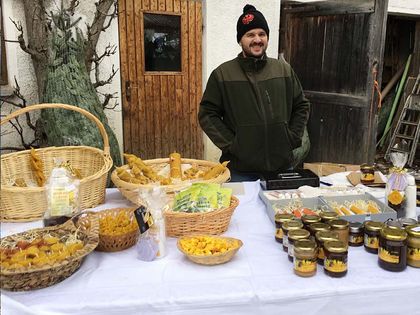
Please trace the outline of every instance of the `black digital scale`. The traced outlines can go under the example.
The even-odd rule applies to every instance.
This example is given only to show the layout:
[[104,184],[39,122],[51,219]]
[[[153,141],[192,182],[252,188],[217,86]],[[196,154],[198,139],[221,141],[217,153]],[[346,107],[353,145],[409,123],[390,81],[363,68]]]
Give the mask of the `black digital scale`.
[[265,190],[297,189],[301,186],[306,185],[316,187],[320,187],[320,180],[318,176],[310,170],[304,169],[298,169],[296,170],[289,171],[278,173],[270,173],[263,176],[260,181],[261,186]]

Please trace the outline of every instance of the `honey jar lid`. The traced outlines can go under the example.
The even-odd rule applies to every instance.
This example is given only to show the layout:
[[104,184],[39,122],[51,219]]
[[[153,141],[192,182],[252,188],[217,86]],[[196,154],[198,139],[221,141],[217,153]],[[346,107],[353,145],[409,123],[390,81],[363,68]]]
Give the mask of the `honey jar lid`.
[[402,241],[406,239],[407,237],[407,233],[405,230],[401,229],[388,227],[384,227],[381,231],[381,236],[388,240],[397,241]]
[[297,240],[294,244],[294,248],[295,252],[312,252],[316,250],[317,249],[317,245],[315,241],[307,239],[303,239],[301,240]]
[[332,240],[330,241],[325,241],[324,244],[324,248],[330,252],[337,253],[342,253],[347,251],[348,247],[349,246],[342,241],[336,240]]
[[339,216],[338,215],[336,212],[332,211],[321,211],[320,213],[320,217],[325,220],[330,220],[335,219]]
[[307,224],[316,223],[316,222],[320,222],[321,219],[320,216],[316,215],[303,215],[302,217],[302,221]]
[[303,223],[300,221],[295,220],[291,220],[291,221],[284,222],[284,224],[282,226],[283,229],[287,231],[292,230],[299,229],[303,228]]
[[320,222],[316,222],[318,223],[313,223],[309,225],[309,228],[315,233],[319,231],[328,231],[332,228],[331,227],[329,224]]
[[335,219],[328,222],[328,224],[334,229],[344,229],[348,228],[349,224],[349,222],[345,220],[341,219]]
[[323,242],[329,240],[338,240],[339,238],[338,232],[334,231],[317,231],[315,234],[316,239],[321,242]]
[[409,235],[415,237],[420,237],[420,224],[416,224],[408,226],[405,229],[408,234]]
[[363,164],[360,166],[360,170],[363,172],[364,171],[374,171],[375,169],[376,168],[372,165],[367,164]]
[[382,222],[372,221],[366,221],[364,224],[365,230],[372,231],[379,231],[383,228],[384,224]]
[[363,223],[357,222],[350,222],[349,225],[350,232],[354,233],[358,233],[362,231],[363,229]]
[[293,220],[294,216],[293,214],[287,213],[277,213],[275,216],[275,221],[283,223],[287,221]]
[[288,234],[288,238],[294,241],[302,239],[305,239],[309,237],[310,235],[309,231],[308,231],[304,229],[297,229],[295,230],[290,230],[290,232]]

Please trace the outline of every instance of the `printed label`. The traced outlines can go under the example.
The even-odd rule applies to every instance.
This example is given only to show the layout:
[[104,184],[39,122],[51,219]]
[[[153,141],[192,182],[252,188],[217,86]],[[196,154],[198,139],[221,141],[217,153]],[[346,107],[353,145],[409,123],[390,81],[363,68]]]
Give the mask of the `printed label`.
[[378,255],[381,260],[391,263],[398,264],[399,262],[399,257],[398,253],[393,252],[386,249],[382,247],[379,247]]
[[366,233],[364,236],[364,245],[367,247],[374,249],[378,249],[379,245],[379,238],[377,237],[369,237]]
[[299,259],[295,257],[294,258],[294,267],[296,271],[301,271],[299,272],[307,273],[311,272],[316,271],[317,267],[316,260],[312,259]]
[[407,258],[411,260],[420,261],[420,248],[418,248],[408,247],[407,256]]
[[343,272],[347,270],[347,263],[341,260],[325,258],[324,263],[324,268],[329,271],[334,272]]

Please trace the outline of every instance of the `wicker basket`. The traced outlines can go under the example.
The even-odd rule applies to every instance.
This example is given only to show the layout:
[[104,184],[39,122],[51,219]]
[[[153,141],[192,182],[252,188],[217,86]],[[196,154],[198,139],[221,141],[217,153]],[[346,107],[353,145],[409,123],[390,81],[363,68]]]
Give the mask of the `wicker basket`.
[[[122,195],[135,204],[140,205],[144,204],[144,202],[140,197],[139,192],[143,189],[149,189],[155,187],[157,184],[135,184],[124,181],[119,178],[115,169],[111,176],[111,180],[120,191]],[[224,183],[230,179],[230,171],[226,168],[223,173],[216,177],[208,180],[198,179],[193,181],[191,180],[186,180],[177,184],[167,185],[160,186],[171,196],[176,192],[188,187],[192,182],[213,183]],[[182,164],[196,164],[199,169],[207,169],[217,165],[218,163],[203,160],[189,159],[184,158],[180,160]],[[169,158],[162,158],[158,159],[145,160],[144,163],[151,166],[157,173],[169,163]],[[127,164],[121,167],[126,170],[130,168]]]
[[[111,235],[99,234],[99,244],[96,250],[106,252],[114,252],[123,250],[129,248],[137,243],[140,233],[138,227],[136,229],[130,232],[120,235]],[[133,211],[134,212],[135,208],[115,208],[98,212],[99,221],[103,218],[107,216],[112,215],[116,216],[122,211],[127,213],[132,220],[135,220]]]
[[[222,264],[230,261],[237,252],[243,245],[242,241],[238,239],[227,237],[221,237],[219,238],[224,239],[230,242],[237,242],[238,246],[227,251],[223,253],[210,255],[194,255],[187,252],[184,249],[180,244],[183,238],[180,238],[177,243],[178,249],[190,260],[198,264],[207,265],[213,265]],[[185,237],[188,238],[190,237]]]
[[240,202],[236,197],[232,196],[230,206],[225,208],[219,209],[214,211],[199,213],[194,213],[176,212],[168,210],[164,212],[166,228],[166,235],[170,237],[178,237],[193,234],[205,234],[218,235],[226,231],[229,225],[233,212]]
[[[44,163],[44,174],[48,178],[54,166],[54,158],[60,158],[70,162],[73,167],[80,169],[83,177],[80,181],[79,192],[81,210],[93,207],[104,202],[107,179],[107,175],[113,164],[110,154],[108,136],[102,123],[93,115],[87,111],[75,106],[60,104],[37,104],[15,111],[1,121],[1,125],[22,114],[35,110],[50,108],[60,108],[79,112],[94,122],[98,127],[103,139],[104,147],[103,151],[96,148],[85,146],[75,146],[53,147],[39,149],[35,150]],[[1,156],[1,186],[0,209],[0,219],[4,222],[17,222],[39,220],[47,209],[47,201],[45,187],[15,187],[10,185],[10,180],[21,178],[28,182],[36,182],[30,163],[30,150],[20,151],[20,152],[5,154]]]
[[90,213],[77,216],[63,224],[58,226],[35,229],[12,235],[1,239],[1,241],[10,241],[18,239],[27,234],[33,232],[38,233],[54,233],[54,235],[63,235],[69,233],[74,233],[78,228],[80,237],[84,243],[84,247],[65,260],[58,262],[53,265],[47,265],[36,268],[32,267],[15,270],[8,270],[1,267],[0,274],[0,283],[2,289],[13,291],[23,291],[47,287],[57,283],[65,279],[74,273],[80,266],[84,257],[94,250],[98,243],[99,224],[97,216]]

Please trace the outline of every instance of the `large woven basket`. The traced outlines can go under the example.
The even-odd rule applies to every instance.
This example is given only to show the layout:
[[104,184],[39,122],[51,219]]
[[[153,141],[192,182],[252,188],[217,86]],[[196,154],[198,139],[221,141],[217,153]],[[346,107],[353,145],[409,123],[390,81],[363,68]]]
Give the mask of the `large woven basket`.
[[[99,242],[98,246],[95,250],[106,252],[114,252],[123,250],[131,247],[137,243],[140,233],[138,226],[135,230],[119,235],[113,235],[99,234]],[[113,216],[117,216],[121,212],[126,212],[131,220],[136,220],[134,216],[134,212],[135,208],[114,208],[97,212],[98,218],[99,216],[99,221],[109,215]]]
[[1,239],[1,243],[20,239],[29,233],[54,233],[54,235],[63,235],[69,233],[73,233],[78,229],[79,238],[83,240],[84,247],[65,260],[57,262],[53,265],[46,265],[35,268],[31,267],[16,269],[17,270],[1,268],[0,273],[0,283],[2,289],[13,291],[23,291],[47,287],[57,283],[65,279],[74,273],[80,266],[84,257],[94,250],[98,243],[98,239],[99,227],[98,218],[95,214],[89,213],[85,213],[74,218],[59,226],[35,229],[12,235]]
[[[144,202],[140,196],[140,191],[150,189],[157,186],[154,184],[135,184],[124,181],[119,178],[115,169],[111,176],[111,180],[120,191],[125,198],[137,205],[144,205]],[[165,185],[160,186],[169,196],[173,196],[174,193],[183,189],[189,186],[194,182],[207,183],[218,183],[220,184],[226,182],[230,179],[230,171],[226,168],[224,172],[218,176],[214,178],[206,180],[201,179],[193,180],[185,180],[177,184]],[[202,160],[181,158],[181,164],[196,164],[199,169],[207,169],[217,165],[218,163]],[[169,164],[169,158],[161,158],[159,159],[144,160],[144,163],[152,167],[157,172]],[[121,167],[126,170],[130,168],[127,164]]]
[[240,202],[236,197],[232,196],[230,206],[225,208],[219,209],[214,211],[199,213],[194,213],[176,212],[168,210],[164,212],[167,236],[172,237],[177,237],[194,234],[205,234],[218,235],[224,233],[228,228],[233,212]]
[[[35,110],[54,108],[66,109],[81,113],[96,124],[102,136],[104,146],[103,150],[87,146],[70,146],[42,148],[35,150],[44,163],[44,175],[48,178],[54,166],[54,158],[60,158],[65,161],[69,161],[73,167],[79,169],[83,178],[80,180],[79,193],[81,210],[93,207],[104,202],[107,179],[107,175],[113,164],[110,153],[108,136],[100,120],[87,111],[78,107],[64,104],[37,104],[16,111],[1,120],[1,125],[22,114]],[[30,150],[1,155],[1,185],[0,208],[0,220],[6,222],[17,222],[39,220],[47,209],[47,201],[45,187],[15,187],[10,184],[11,180],[21,178],[27,182],[36,182],[30,163]]]

